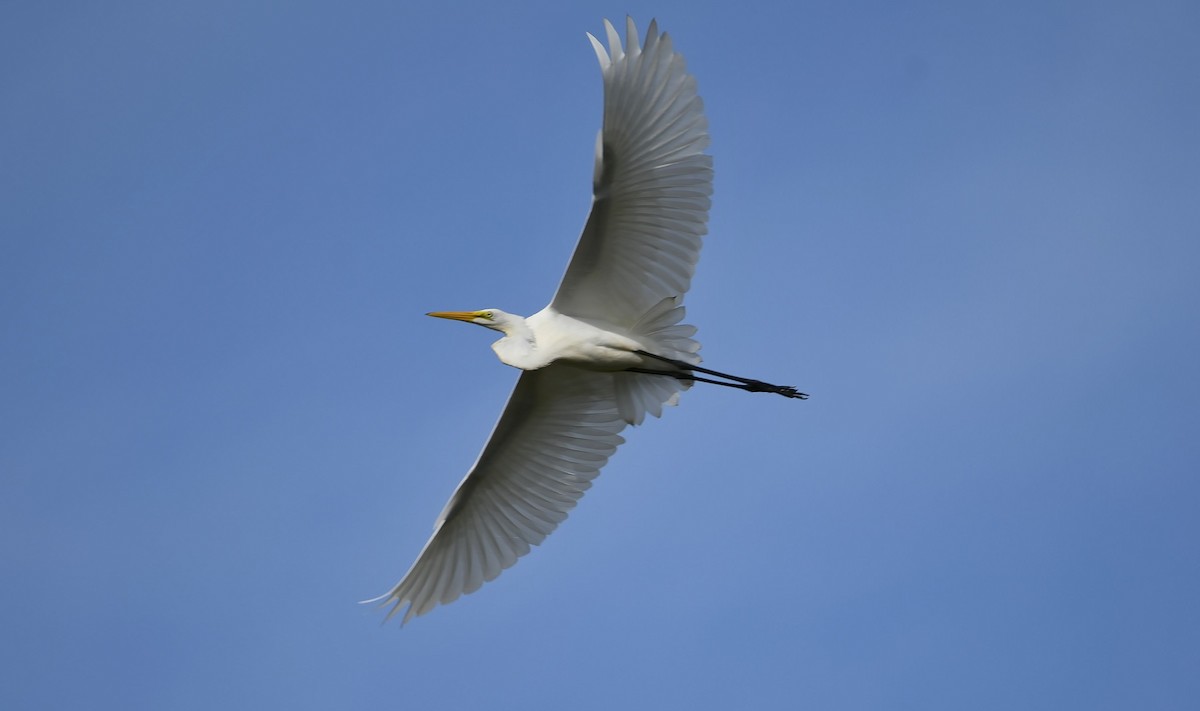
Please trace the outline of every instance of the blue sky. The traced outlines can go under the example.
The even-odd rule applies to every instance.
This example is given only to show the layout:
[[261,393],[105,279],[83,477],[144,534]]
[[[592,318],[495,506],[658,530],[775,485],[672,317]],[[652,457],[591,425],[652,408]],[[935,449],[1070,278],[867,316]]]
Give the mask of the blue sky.
[[[1200,695],[1200,375],[1200,49],[1196,3],[640,3],[56,3],[8,2],[0,11],[0,524],[0,708],[735,708],[1108,709],[1193,707]],[[491,333],[423,317],[426,311],[495,307],[532,314],[549,300],[585,218],[601,99],[600,73],[584,34],[626,14],[661,21],[697,76],[709,115],[717,180],[709,236],[688,305],[711,367],[801,386],[809,402],[697,386],[678,408],[636,430],[571,517],[544,545],[481,591],[400,628],[356,601],[384,593],[409,566],[451,490],[474,459],[517,376],[488,350]]]

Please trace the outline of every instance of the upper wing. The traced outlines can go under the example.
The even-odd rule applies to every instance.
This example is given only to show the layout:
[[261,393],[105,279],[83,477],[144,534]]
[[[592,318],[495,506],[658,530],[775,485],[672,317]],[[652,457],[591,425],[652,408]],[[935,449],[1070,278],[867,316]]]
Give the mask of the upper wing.
[[706,229],[713,176],[711,157],[702,153],[709,143],[706,120],[694,77],[687,73],[683,57],[673,51],[670,38],[651,22],[644,47],[639,47],[634,21],[628,18],[625,50],[612,24],[605,21],[611,55],[596,38],[589,34],[602,68],[605,93],[603,128],[598,138],[592,210],[570,264],[551,306],[561,313],[628,326],[665,298],[680,296],[688,291]]
[[614,396],[613,374],[586,371],[562,365],[552,365],[542,369],[523,372],[487,444],[435,523],[434,533],[405,577],[381,600],[383,604],[395,603],[389,617],[409,602],[404,621],[474,591],[497,576],[552,532],[579,500],[623,439],[619,434],[626,424],[619,414]]

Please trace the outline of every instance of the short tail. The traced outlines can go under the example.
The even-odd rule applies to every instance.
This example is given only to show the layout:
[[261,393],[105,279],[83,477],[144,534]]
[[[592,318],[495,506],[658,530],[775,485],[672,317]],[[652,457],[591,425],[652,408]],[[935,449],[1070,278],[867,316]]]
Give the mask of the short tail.
[[[698,332],[695,326],[681,323],[686,313],[679,297],[670,297],[660,301],[631,326],[631,335],[644,343],[646,350],[670,359],[694,365],[700,364],[700,343],[692,337]],[[660,418],[663,405],[674,406],[678,403],[680,393],[692,386],[690,381],[653,375],[628,372],[614,373],[615,393],[619,411],[623,419],[633,425],[641,424],[647,413]]]

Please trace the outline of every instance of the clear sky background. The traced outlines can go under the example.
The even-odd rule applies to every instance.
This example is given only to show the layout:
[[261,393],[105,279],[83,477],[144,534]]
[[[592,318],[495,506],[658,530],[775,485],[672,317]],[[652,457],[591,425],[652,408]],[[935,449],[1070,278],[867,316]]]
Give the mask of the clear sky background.
[[[0,23],[0,707],[7,709],[689,708],[1196,709],[1200,684],[1200,7],[1194,2],[563,3],[205,2],[3,3]],[[567,522],[541,547],[482,590],[400,628],[358,601],[384,593],[412,563],[446,498],[477,454],[517,376],[490,353],[491,332],[423,317],[425,311],[497,307],[528,315],[548,302],[587,214],[601,75],[585,34],[630,12],[643,28],[656,15],[696,73],[710,121],[717,180],[710,234],[688,303],[711,367],[801,386],[809,402],[697,386],[664,418],[638,428]]]

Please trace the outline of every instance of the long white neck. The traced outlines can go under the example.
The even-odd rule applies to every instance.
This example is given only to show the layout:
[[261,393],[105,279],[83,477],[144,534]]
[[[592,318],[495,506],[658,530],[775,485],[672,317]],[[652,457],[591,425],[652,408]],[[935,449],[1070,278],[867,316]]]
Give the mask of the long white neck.
[[504,337],[493,343],[492,347],[502,362],[511,366],[525,370],[532,370],[548,365],[538,354],[536,337],[524,318],[514,317],[505,323],[503,329]]

